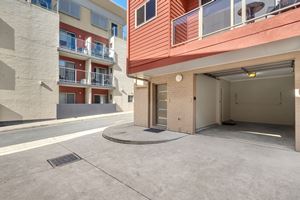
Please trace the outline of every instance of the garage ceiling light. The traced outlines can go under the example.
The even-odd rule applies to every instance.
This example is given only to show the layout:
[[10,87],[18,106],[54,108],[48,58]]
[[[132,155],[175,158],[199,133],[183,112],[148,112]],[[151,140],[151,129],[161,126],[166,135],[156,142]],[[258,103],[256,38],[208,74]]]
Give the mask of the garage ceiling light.
[[247,74],[249,78],[255,78],[256,76],[256,72],[248,72]]

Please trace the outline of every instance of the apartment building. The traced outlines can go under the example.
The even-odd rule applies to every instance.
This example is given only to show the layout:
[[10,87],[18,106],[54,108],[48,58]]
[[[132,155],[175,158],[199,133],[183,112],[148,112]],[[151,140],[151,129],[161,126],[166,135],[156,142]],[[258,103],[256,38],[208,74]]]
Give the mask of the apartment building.
[[[80,0],[60,0],[58,8],[60,21],[59,34],[59,95],[58,116],[67,116],[69,112],[73,115],[75,110],[76,115],[85,112],[88,114],[92,113],[105,112],[108,110],[128,111],[133,109],[133,80],[126,77],[126,42],[123,38],[123,28],[126,24],[126,10],[118,6],[109,0],[92,0],[88,1]],[[102,104],[102,106],[96,105],[97,104]]]
[[[217,124],[225,124],[238,122],[259,124],[267,128],[269,124],[276,125],[280,127],[291,127],[293,131],[291,144],[295,144],[296,151],[300,151],[300,101],[299,97],[300,79],[300,2],[296,0],[170,0],[163,1],[157,0],[135,0],[128,2],[128,59],[127,68],[129,76],[134,77],[139,80],[135,86],[134,120],[136,125],[170,130],[193,134]],[[247,130],[249,134],[263,135],[270,138],[274,137],[283,138],[283,135],[263,133]]]
[[123,28],[126,24],[126,10],[109,0],[5,0],[0,2],[0,23],[1,29],[0,38],[1,42],[0,51],[1,72],[0,105],[0,121],[4,122],[11,121],[36,120],[71,117],[77,116],[98,114],[119,111],[128,111],[133,109],[133,80],[126,76],[126,44]]

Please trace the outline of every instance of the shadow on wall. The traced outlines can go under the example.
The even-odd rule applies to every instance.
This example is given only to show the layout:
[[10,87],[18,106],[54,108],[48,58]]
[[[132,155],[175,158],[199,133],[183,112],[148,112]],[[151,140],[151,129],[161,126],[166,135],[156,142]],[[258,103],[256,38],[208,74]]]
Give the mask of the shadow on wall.
[[122,92],[121,94],[120,89],[119,80],[116,78],[114,78],[114,84],[115,88],[114,92],[114,96],[122,96]]
[[14,29],[10,26],[4,21],[0,18],[0,48],[8,49],[13,50],[15,50],[15,33]]
[[[0,90],[15,90],[15,80],[16,82],[15,75],[15,70],[10,67],[1,61],[0,62]],[[1,46],[1,41],[0,44]]]
[[12,121],[23,120],[22,115],[19,114],[2,105],[1,103],[0,105],[0,121],[10,121],[14,120]]

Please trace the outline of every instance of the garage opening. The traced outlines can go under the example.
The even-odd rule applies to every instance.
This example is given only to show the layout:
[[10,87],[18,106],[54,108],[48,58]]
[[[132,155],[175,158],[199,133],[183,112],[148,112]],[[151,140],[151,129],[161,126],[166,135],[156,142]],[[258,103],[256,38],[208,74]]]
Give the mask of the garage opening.
[[198,133],[235,139],[244,140],[272,145],[278,145],[282,147],[294,148],[295,101],[294,88],[294,61],[281,61],[283,62],[271,63],[255,66],[247,66],[229,70],[218,71],[196,75],[196,130]]

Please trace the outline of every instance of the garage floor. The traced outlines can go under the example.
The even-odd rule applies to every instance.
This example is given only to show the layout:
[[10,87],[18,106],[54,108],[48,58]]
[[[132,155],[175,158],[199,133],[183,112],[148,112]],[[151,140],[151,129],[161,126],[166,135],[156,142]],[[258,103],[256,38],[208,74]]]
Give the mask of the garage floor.
[[200,131],[199,134],[208,136],[224,138],[242,141],[242,142],[249,143],[266,146],[269,146],[277,148],[282,148],[287,149],[294,150],[294,126],[275,125],[254,123],[238,122],[236,125],[217,125],[207,129]]

